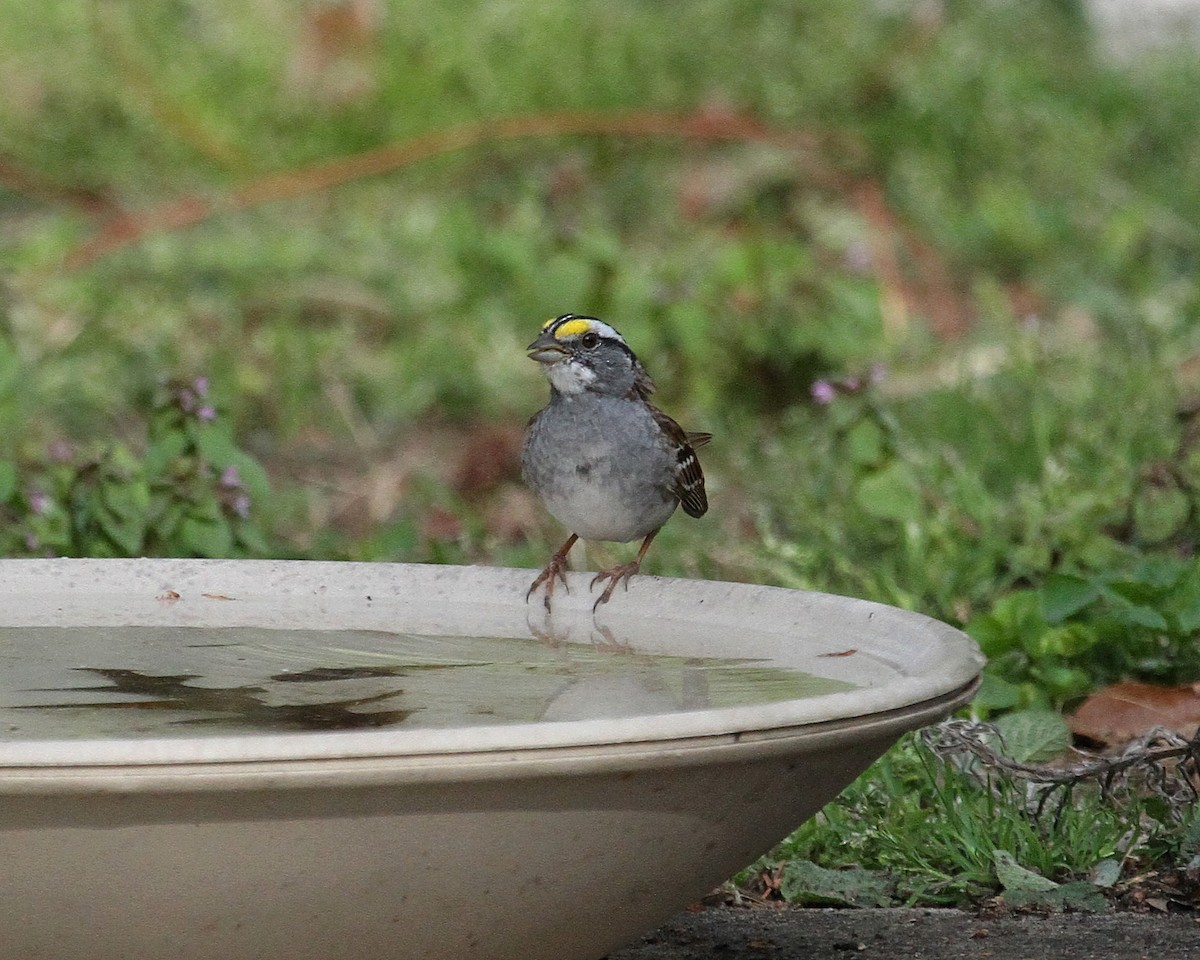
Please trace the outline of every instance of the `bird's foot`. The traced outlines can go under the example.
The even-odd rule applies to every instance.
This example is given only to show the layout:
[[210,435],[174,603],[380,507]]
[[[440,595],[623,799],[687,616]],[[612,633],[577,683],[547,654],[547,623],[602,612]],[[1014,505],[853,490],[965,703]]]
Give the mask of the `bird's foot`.
[[636,560],[627,563],[621,564],[607,570],[597,573],[591,582],[589,589],[593,589],[601,580],[609,580],[608,584],[593,606],[593,613],[602,604],[609,601],[618,583],[623,582],[627,591],[629,579],[640,570],[640,562]]
[[556,585],[556,581],[561,581],[564,589],[569,593],[569,589],[565,575],[567,566],[565,553],[560,552],[554,554],[546,567],[531,584],[526,596],[527,604],[531,596],[544,584],[545,588],[543,600],[545,608],[548,613],[551,609],[551,601]]

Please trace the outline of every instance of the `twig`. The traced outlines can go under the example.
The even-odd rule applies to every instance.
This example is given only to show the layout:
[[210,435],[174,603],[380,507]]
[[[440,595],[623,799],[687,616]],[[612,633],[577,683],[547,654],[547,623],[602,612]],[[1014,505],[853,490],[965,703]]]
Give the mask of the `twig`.
[[[622,114],[576,111],[479,120],[423,134],[406,141],[259,179],[219,199],[181,198],[140,214],[119,216],[68,254],[64,265],[69,269],[79,269],[154,232],[191,226],[219,212],[228,212],[324,190],[370,176],[378,176],[429,158],[494,142],[529,138],[593,135],[641,138],[674,138],[706,143],[729,142],[752,142],[788,148],[815,155],[822,143],[810,133],[770,129],[751,117],[709,110],[686,114],[649,112]],[[845,189],[851,179],[823,165],[810,163],[810,174],[816,182]]]
[[21,169],[5,157],[0,156],[0,185],[20,193],[48,202],[67,206],[87,215],[122,216],[121,210],[115,200],[101,193],[83,188],[66,187],[46,180]]
[[987,767],[1027,781],[1034,789],[1043,788],[1035,813],[1040,818],[1051,795],[1060,789],[1064,793],[1055,815],[1060,816],[1074,787],[1087,782],[1095,782],[1103,798],[1110,799],[1119,791],[1127,793],[1139,789],[1151,791],[1166,799],[1173,813],[1181,816],[1185,808],[1198,800],[1197,779],[1200,775],[1200,732],[1190,740],[1166,728],[1156,727],[1128,745],[1120,754],[1109,757],[1083,757],[1076,763],[1066,767],[1053,767],[1019,762],[1003,754],[1003,738],[995,726],[964,720],[949,720],[921,732],[921,740],[943,762],[954,756],[971,755]]

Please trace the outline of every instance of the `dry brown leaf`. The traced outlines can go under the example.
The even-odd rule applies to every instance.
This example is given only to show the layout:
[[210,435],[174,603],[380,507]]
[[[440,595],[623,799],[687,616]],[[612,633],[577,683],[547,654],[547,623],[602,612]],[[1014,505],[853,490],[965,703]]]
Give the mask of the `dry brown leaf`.
[[1089,740],[1105,744],[1120,744],[1141,736],[1156,726],[1163,727],[1189,738],[1195,735],[1200,725],[1200,684],[1169,687],[1134,681],[1127,681],[1102,689],[1090,696],[1067,721],[1074,733]]

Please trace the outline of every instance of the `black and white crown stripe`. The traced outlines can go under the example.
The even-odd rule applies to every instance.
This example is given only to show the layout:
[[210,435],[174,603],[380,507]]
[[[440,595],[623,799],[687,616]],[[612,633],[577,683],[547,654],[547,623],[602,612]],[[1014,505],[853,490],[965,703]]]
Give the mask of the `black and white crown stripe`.
[[559,329],[573,321],[584,321],[588,323],[592,331],[603,338],[615,341],[629,350],[628,343],[616,328],[594,316],[567,313],[559,316],[547,322],[542,330],[556,335]]

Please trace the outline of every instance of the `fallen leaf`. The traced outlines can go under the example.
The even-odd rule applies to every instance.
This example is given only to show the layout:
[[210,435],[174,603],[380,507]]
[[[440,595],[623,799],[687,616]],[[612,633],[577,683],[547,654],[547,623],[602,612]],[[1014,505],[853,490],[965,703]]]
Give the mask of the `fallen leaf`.
[[1003,888],[1006,902],[1012,907],[1055,911],[1101,912],[1105,907],[1104,897],[1094,885],[1085,881],[1078,881],[1060,884],[1019,865],[1010,853],[996,849],[992,855],[997,878]]
[[1120,744],[1138,738],[1154,727],[1164,727],[1190,739],[1200,728],[1200,684],[1167,687],[1130,680],[1101,689],[1089,697],[1067,721],[1071,729],[1076,735],[1101,744]]
[[885,907],[892,906],[896,883],[887,873],[854,867],[840,870],[826,869],[808,860],[794,860],[784,864],[780,880],[780,892],[790,902],[814,905],[848,907]]
[[853,655],[858,652],[856,648],[850,648],[843,651],[819,654],[818,657],[829,658],[839,658]]
[[1057,712],[1048,710],[1023,710],[1001,716],[994,724],[1003,745],[1003,754],[1020,763],[1046,762],[1068,749],[1071,739],[1071,731]]

